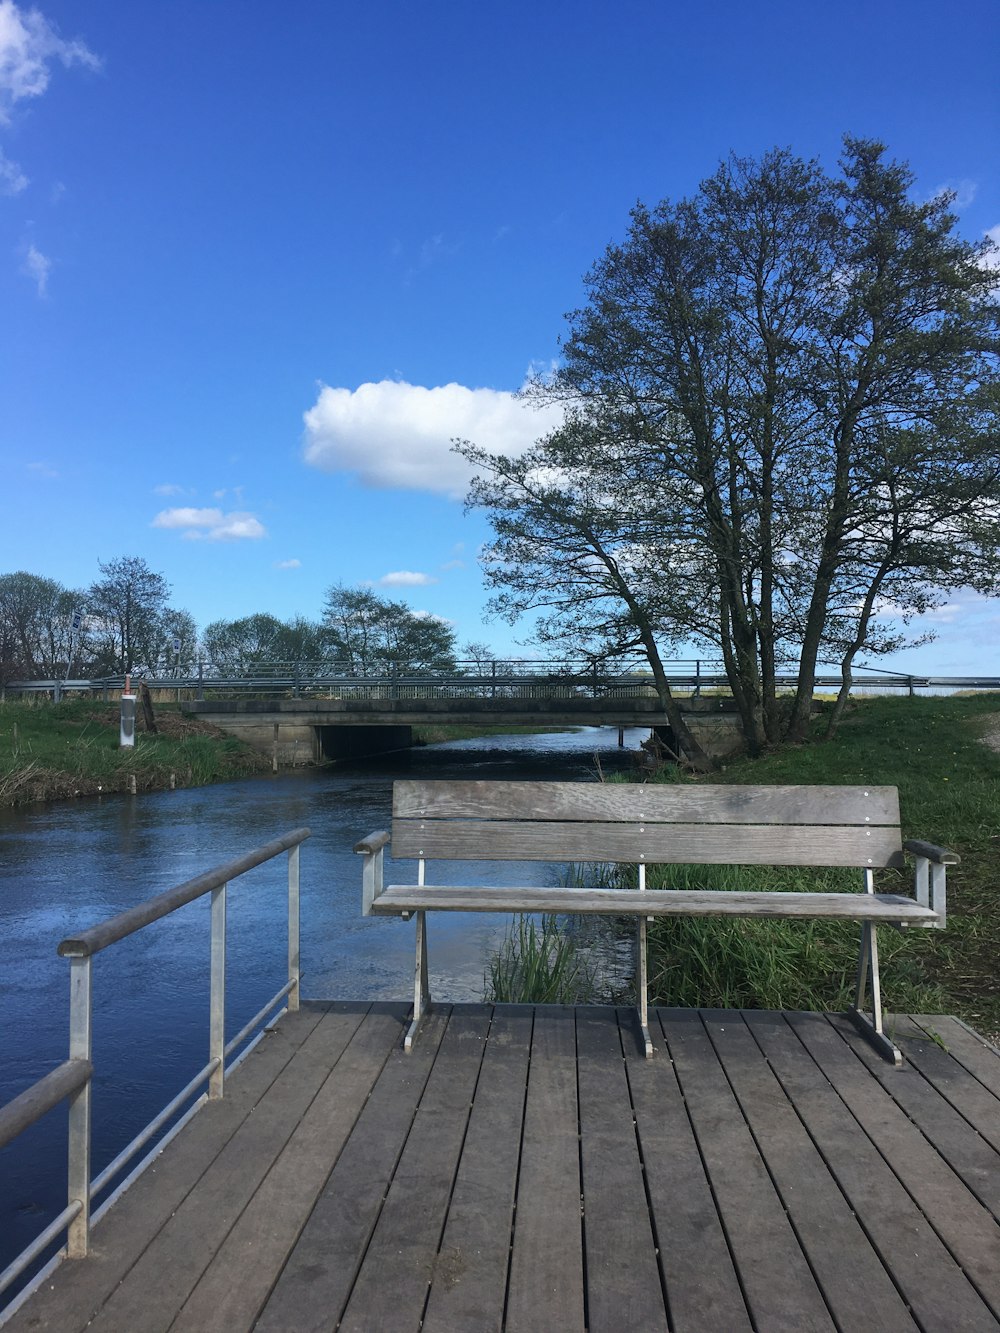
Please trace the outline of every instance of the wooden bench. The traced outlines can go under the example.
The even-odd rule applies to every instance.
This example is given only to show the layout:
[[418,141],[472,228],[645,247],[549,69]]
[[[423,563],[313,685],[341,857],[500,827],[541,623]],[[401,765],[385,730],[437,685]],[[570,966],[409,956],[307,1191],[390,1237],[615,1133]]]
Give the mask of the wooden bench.
[[[862,924],[852,1020],[883,1055],[899,1065],[901,1054],[883,1031],[876,924],[940,928],[945,924],[946,865],[959,862],[957,854],[925,842],[901,842],[897,791],[895,787],[600,784],[596,783],[403,780],[394,783],[392,831],[373,833],[353,849],[363,856],[363,914],[416,916],[416,954],[413,1017],[404,1045],[409,1051],[429,999],[425,913],[445,911],[631,915],[637,919],[636,992],[639,1020],[647,1056],[653,1054],[647,1019],[646,921],[657,916],[718,916],[852,919]],[[647,865],[714,864],[858,868],[858,892],[782,892],[645,888]],[[633,863],[638,867],[638,889],[451,885],[429,882],[426,864],[434,860]],[[874,892],[873,874],[876,867],[902,867],[904,850],[915,857],[915,897]],[[383,854],[391,842],[391,858],[417,860],[416,884],[383,883]],[[871,1014],[864,1012],[870,986]]]

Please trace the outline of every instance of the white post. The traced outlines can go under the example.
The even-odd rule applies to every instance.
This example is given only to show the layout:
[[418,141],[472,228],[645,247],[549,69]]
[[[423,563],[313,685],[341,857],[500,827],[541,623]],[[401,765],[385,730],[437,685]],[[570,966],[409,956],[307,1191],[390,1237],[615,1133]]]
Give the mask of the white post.
[[211,955],[210,978],[210,1060],[216,1060],[217,1064],[210,1075],[208,1095],[210,1099],[218,1099],[224,1096],[225,1065],[225,981],[226,959],[226,883],[211,891]]
[[300,877],[299,856],[300,846],[296,845],[288,851],[288,979],[292,986],[287,998],[287,1007],[289,1012],[296,1012],[300,1006]]
[[[68,1172],[68,1203],[80,1202],[81,1210],[69,1225],[67,1231],[67,1257],[80,1258],[88,1254],[90,1212],[91,1103],[92,1077],[86,1081],[69,1100]],[[91,1056],[91,956],[70,958],[70,1029],[69,1058],[89,1060]]]

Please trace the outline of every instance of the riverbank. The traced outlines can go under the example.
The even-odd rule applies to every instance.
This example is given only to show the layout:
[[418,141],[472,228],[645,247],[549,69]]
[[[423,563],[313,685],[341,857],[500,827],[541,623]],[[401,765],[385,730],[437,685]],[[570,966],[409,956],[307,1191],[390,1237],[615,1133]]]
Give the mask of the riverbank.
[[156,735],[145,731],[140,710],[136,720],[135,747],[120,748],[119,706],[95,700],[74,699],[57,704],[38,705],[8,702],[0,705],[0,806],[10,807],[38,801],[60,800],[112,792],[137,792],[203,785],[247,776],[270,769],[268,758],[214,726],[182,715],[176,706],[156,705]]

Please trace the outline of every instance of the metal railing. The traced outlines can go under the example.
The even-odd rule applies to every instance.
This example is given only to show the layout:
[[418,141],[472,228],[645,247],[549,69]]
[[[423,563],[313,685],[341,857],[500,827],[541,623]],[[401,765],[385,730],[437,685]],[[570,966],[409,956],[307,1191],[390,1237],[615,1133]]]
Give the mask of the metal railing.
[[[138,1166],[137,1173],[175,1135],[205,1100],[223,1097],[226,1075],[252,1048],[262,1033],[227,1067],[226,1061],[284,999],[290,1012],[300,1008],[299,849],[311,830],[300,827],[230,863],[210,870],[141,904],[61,942],[57,953],[70,959],[70,1025],[69,1058],[0,1110],[0,1149],[64,1100],[69,1099],[67,1208],[0,1274],[0,1293],[7,1289],[65,1231],[67,1257],[81,1257],[88,1252],[91,1226],[107,1209],[118,1195],[111,1196],[91,1215],[91,1202],[207,1081],[207,1090],[158,1143],[154,1152]],[[209,1060],[190,1082],[95,1178],[91,1178],[92,1007],[91,1002],[92,956],[208,893],[211,897]],[[288,859],[288,980],[231,1041],[225,1042],[227,889],[229,882],[287,851]]]

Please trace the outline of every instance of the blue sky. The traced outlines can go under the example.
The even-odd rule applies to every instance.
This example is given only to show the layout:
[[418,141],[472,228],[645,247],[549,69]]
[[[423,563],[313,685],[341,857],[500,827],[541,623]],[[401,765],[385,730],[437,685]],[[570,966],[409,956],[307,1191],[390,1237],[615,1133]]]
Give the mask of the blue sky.
[[[872,0],[679,3],[674,0],[339,3],[335,0],[42,0],[38,7],[0,0],[0,450],[4,459],[0,572],[23,568],[83,587],[97,577],[97,560],[141,554],[200,624],[262,610],[315,617],[332,582],[362,582],[454,622],[461,642],[483,639],[506,651],[529,630],[484,623],[477,550],[489,533],[482,515],[463,515],[464,476],[447,442],[464,435],[488,447],[527,445],[545,424],[511,398],[530,369],[557,358],[564,313],[582,302],[582,276],[610,241],[623,238],[633,203],[689,194],[729,151],[753,155],[782,144],[834,167],[843,133],[881,138],[915,169],[920,193],[956,188],[963,234],[973,240],[1000,227],[1000,21],[995,0]],[[935,615],[942,641],[902,656],[915,670],[995,672],[1000,606],[961,594]]]

